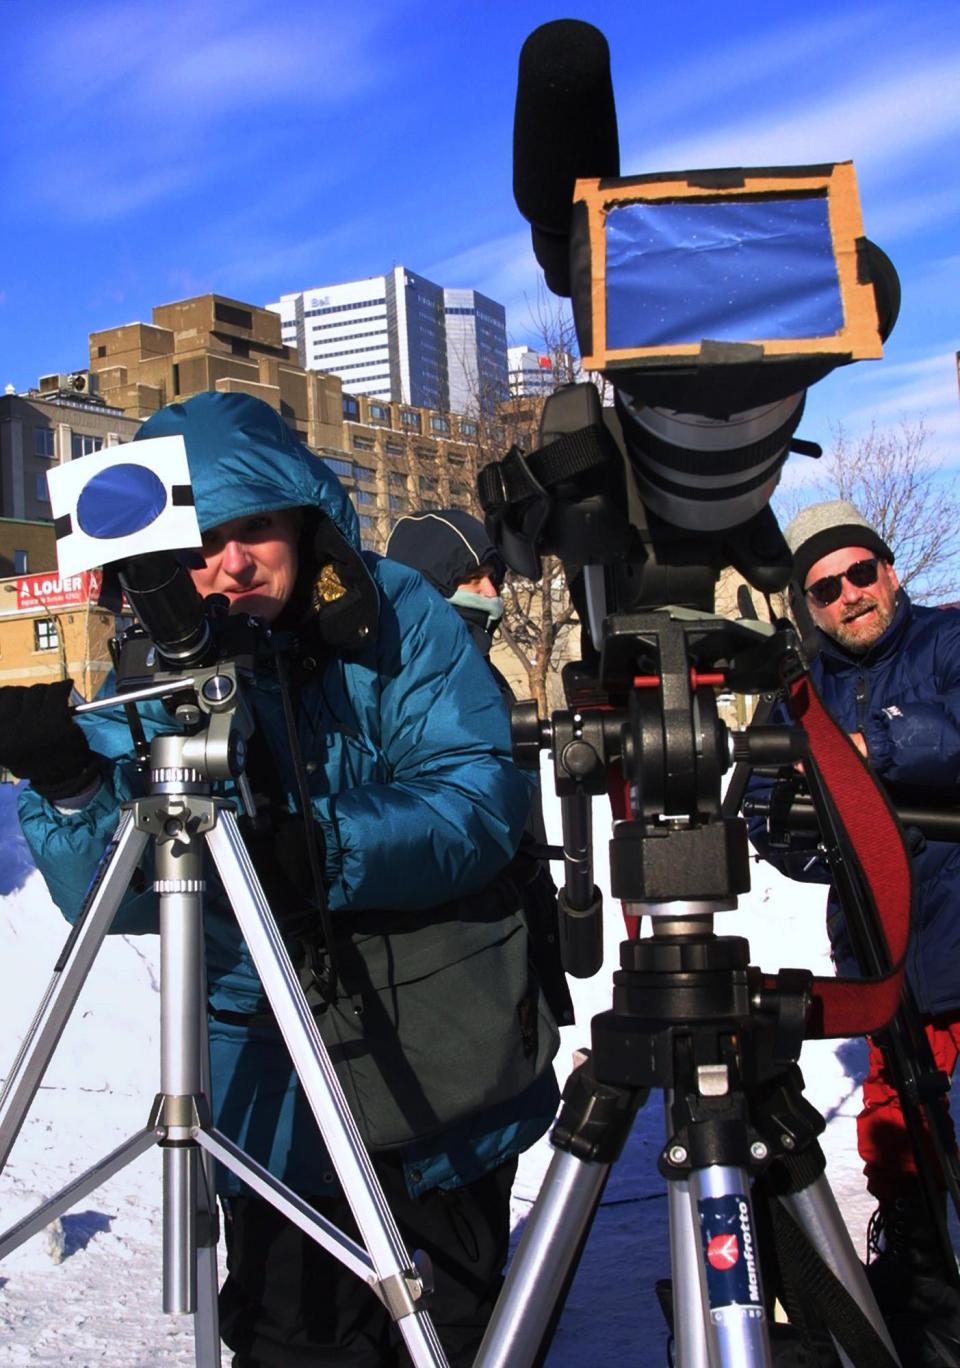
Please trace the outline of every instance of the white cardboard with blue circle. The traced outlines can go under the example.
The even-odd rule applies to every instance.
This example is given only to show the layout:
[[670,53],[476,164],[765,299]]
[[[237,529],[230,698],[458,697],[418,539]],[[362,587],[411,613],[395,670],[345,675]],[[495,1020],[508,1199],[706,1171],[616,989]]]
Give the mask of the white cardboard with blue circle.
[[58,566],[62,575],[71,575],[134,555],[199,547],[201,536],[193,503],[189,469],[183,436],[171,435],[113,446],[95,455],[84,456],[50,470],[47,478],[56,535]]

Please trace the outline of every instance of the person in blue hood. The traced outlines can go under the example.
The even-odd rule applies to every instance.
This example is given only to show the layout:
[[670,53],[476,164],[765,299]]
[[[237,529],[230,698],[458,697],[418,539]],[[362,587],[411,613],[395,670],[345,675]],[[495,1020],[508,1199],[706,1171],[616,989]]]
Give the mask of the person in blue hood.
[[[817,654],[810,671],[825,704],[895,802],[956,802],[960,781],[960,612],[916,606],[899,584],[891,548],[851,502],[836,500],[807,507],[784,530],[793,557],[792,592],[805,602],[815,630]],[[867,1272],[906,1363],[929,1365],[952,1362],[924,1339],[924,1330],[936,1321],[936,1333],[960,1350],[960,1301],[946,1272],[922,1197],[901,1108],[881,1050],[871,1040],[863,1108],[858,1119],[858,1145],[869,1189],[880,1203],[873,1227],[882,1248]],[[948,1077],[953,1074],[960,1047],[960,843],[925,838],[909,830],[916,903],[907,954],[907,974],[937,1065]],[[764,818],[753,818],[749,834],[760,853],[792,877],[829,883],[828,867],[817,852],[815,838],[795,838],[789,851],[772,848]],[[831,888],[826,916],[834,958],[845,975],[858,972],[839,899]],[[754,776],[747,794],[764,797],[772,781]],[[942,1180],[932,1148],[921,1159]],[[790,721],[780,704],[772,720]]]
[[[259,617],[272,629],[246,697],[255,721],[247,769],[258,817],[241,819],[252,858],[295,962],[308,968],[323,956],[320,898],[326,903],[340,992],[316,997],[316,1017],[406,1244],[431,1254],[437,1286],[430,1312],[451,1364],[471,1364],[500,1286],[509,1233],[509,1196],[518,1154],[547,1130],[559,1100],[552,1066],[559,1036],[531,962],[514,858],[530,803],[532,782],[511,763],[508,716],[493,678],[474,670],[466,627],[412,570],[360,550],[356,514],[334,475],[264,402],[241,394],[203,393],[160,410],[141,427],[138,438],[180,435],[185,444],[204,549],[190,571],[201,594],[225,594],[231,611]],[[368,1286],[222,1169],[217,1179],[226,1217],[228,1275],[221,1293],[221,1332],[239,1368],[400,1364],[408,1360],[395,1327]],[[351,1217],[230,908],[211,867],[205,912],[214,1124],[341,1227],[351,1228]],[[66,918],[75,918],[123,802],[144,792],[124,716],[108,711],[70,719],[66,685],[0,690],[0,760],[30,782],[20,794],[20,821],[39,867]],[[142,878],[131,883],[112,930],[128,933],[156,931],[156,899]],[[297,766],[283,713],[292,703],[310,812],[299,811]],[[148,738],[173,726],[161,704],[139,705]],[[310,882],[319,858],[323,888]]]

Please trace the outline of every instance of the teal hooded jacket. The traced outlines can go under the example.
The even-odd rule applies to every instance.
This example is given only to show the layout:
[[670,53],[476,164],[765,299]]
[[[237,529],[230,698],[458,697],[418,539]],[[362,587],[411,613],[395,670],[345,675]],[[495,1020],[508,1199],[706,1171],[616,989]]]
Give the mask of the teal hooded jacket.
[[[332,471],[295,437],[273,408],[246,395],[206,393],[164,408],[144,424],[137,437],[184,436],[200,530],[282,507],[311,510],[301,539],[298,601],[308,605],[301,621],[273,634],[298,662],[297,725],[314,817],[324,833],[327,899],[338,937],[360,968],[385,1037],[380,1081],[399,1095],[400,1133],[384,1124],[385,1148],[400,1149],[411,1191],[468,1182],[533,1142],[553,1118],[557,1096],[551,1061],[558,1035],[528,964],[521,904],[505,871],[515,852],[528,811],[532,784],[511,760],[509,723],[498,691],[457,614],[413,571],[360,549],[356,513]],[[250,1025],[211,1020],[214,1123],[275,1175],[308,1196],[332,1189],[331,1167],[277,1031],[261,1022],[266,1003],[256,971],[210,862],[205,920],[208,990],[214,1013],[259,1018]],[[102,786],[84,807],[63,811],[25,787],[19,800],[22,827],[54,899],[69,921],[74,919],[117,821],[118,806],[145,791],[123,712],[118,709],[79,718],[93,749],[105,758]],[[326,648],[302,581],[319,571],[310,536],[333,548],[340,575],[374,611],[374,629],[340,649]],[[279,682],[267,656],[246,696],[281,789],[296,810],[294,773],[284,726]],[[157,931],[157,897],[131,884],[111,929],[125,934]],[[376,1068],[377,1044],[333,1030],[333,1057],[371,1053]],[[159,703],[139,704],[147,736],[175,728]],[[346,1083],[349,1100],[363,1096],[370,1079]],[[376,1144],[380,1104],[371,1103],[370,1127]],[[221,1172],[221,1190],[238,1191],[236,1179]],[[404,1088],[418,1095],[407,1109]]]

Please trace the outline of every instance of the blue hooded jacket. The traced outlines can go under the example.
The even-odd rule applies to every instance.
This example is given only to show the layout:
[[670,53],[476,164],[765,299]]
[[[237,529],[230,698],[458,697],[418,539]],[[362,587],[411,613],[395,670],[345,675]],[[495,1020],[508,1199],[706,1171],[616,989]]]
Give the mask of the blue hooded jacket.
[[[901,588],[892,623],[867,652],[856,656],[818,630],[819,654],[810,671],[832,717],[846,732],[862,731],[867,743],[870,766],[895,803],[960,803],[960,612],[913,605]],[[960,999],[960,843],[924,839],[919,832],[908,830],[916,894],[906,968],[920,1011],[927,1013],[956,1012]],[[750,821],[750,838],[762,855],[791,877],[829,883],[829,872],[824,861],[816,856],[813,840],[798,840],[789,854],[771,848],[763,817]],[[838,899],[831,888],[827,910],[829,934],[839,969],[849,975],[857,972]],[[748,788],[748,796],[759,797],[769,790],[770,781],[755,777]],[[770,720],[789,722],[787,710],[781,705]]]
[[[469,1181],[529,1144],[546,1129],[555,1111],[556,1087],[549,1061],[557,1046],[556,1029],[536,994],[534,1012],[540,1023],[540,1045],[514,1073],[513,1093],[492,1087],[480,1062],[491,1044],[524,1058],[514,1022],[505,1035],[502,1009],[487,980],[506,981],[504,945],[508,944],[515,978],[526,929],[503,885],[491,911],[484,893],[514,855],[530,802],[531,783],[511,760],[509,724],[496,684],[477,665],[465,626],[413,571],[358,549],[358,521],[348,497],[328,467],[297,440],[273,408],[246,395],[205,393],[163,409],[144,424],[137,438],[183,435],[201,530],[266,511],[292,507],[315,510],[309,527],[321,526],[376,613],[376,629],[350,651],[314,650],[309,608],[305,628],[288,634],[291,652],[307,639],[312,654],[299,657],[298,730],[315,820],[325,835],[327,899],[338,932],[395,959],[409,943],[436,1009],[427,1040],[404,1044],[416,1073],[429,1081],[438,1037],[469,1088],[473,1049],[478,1053],[476,1093],[464,1097],[463,1119],[404,1145],[410,1190]],[[331,1189],[329,1163],[277,1032],[263,1026],[226,1024],[211,1022],[214,1123],[285,1182],[310,1196]],[[80,810],[59,810],[27,787],[20,796],[21,823],[57,906],[72,920],[116,823],[118,804],[144,792],[123,713],[119,710],[82,716],[91,747],[108,759],[100,791]],[[260,1014],[266,1006],[258,976],[211,867],[205,916],[209,997],[213,1009],[230,1014]],[[297,807],[278,679],[266,660],[246,697],[292,811]],[[157,930],[156,896],[130,889],[112,928],[127,933]],[[477,996],[451,1004],[443,989],[443,972],[463,960],[463,983]],[[147,736],[175,729],[160,703],[139,705]],[[315,574],[309,543],[301,538],[300,576]],[[470,910],[468,926],[457,920],[458,899]],[[383,991],[396,997],[396,969]],[[221,1176],[225,1190],[236,1190],[235,1180]]]

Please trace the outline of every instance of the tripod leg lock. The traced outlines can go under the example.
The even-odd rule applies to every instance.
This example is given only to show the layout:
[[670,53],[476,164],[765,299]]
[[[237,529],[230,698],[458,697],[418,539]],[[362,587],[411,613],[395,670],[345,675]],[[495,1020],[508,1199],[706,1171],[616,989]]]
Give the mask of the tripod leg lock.
[[594,1074],[590,1052],[584,1051],[583,1061],[569,1077],[563,1091],[561,1109],[550,1138],[554,1147],[584,1161],[611,1165],[619,1157],[630,1131],[637,1112],[649,1095],[649,1089],[599,1082]]
[[434,1289],[433,1267],[429,1255],[418,1249],[413,1255],[413,1267],[390,1275],[377,1282],[371,1283],[372,1289],[395,1322],[411,1314],[428,1309],[430,1295]]

